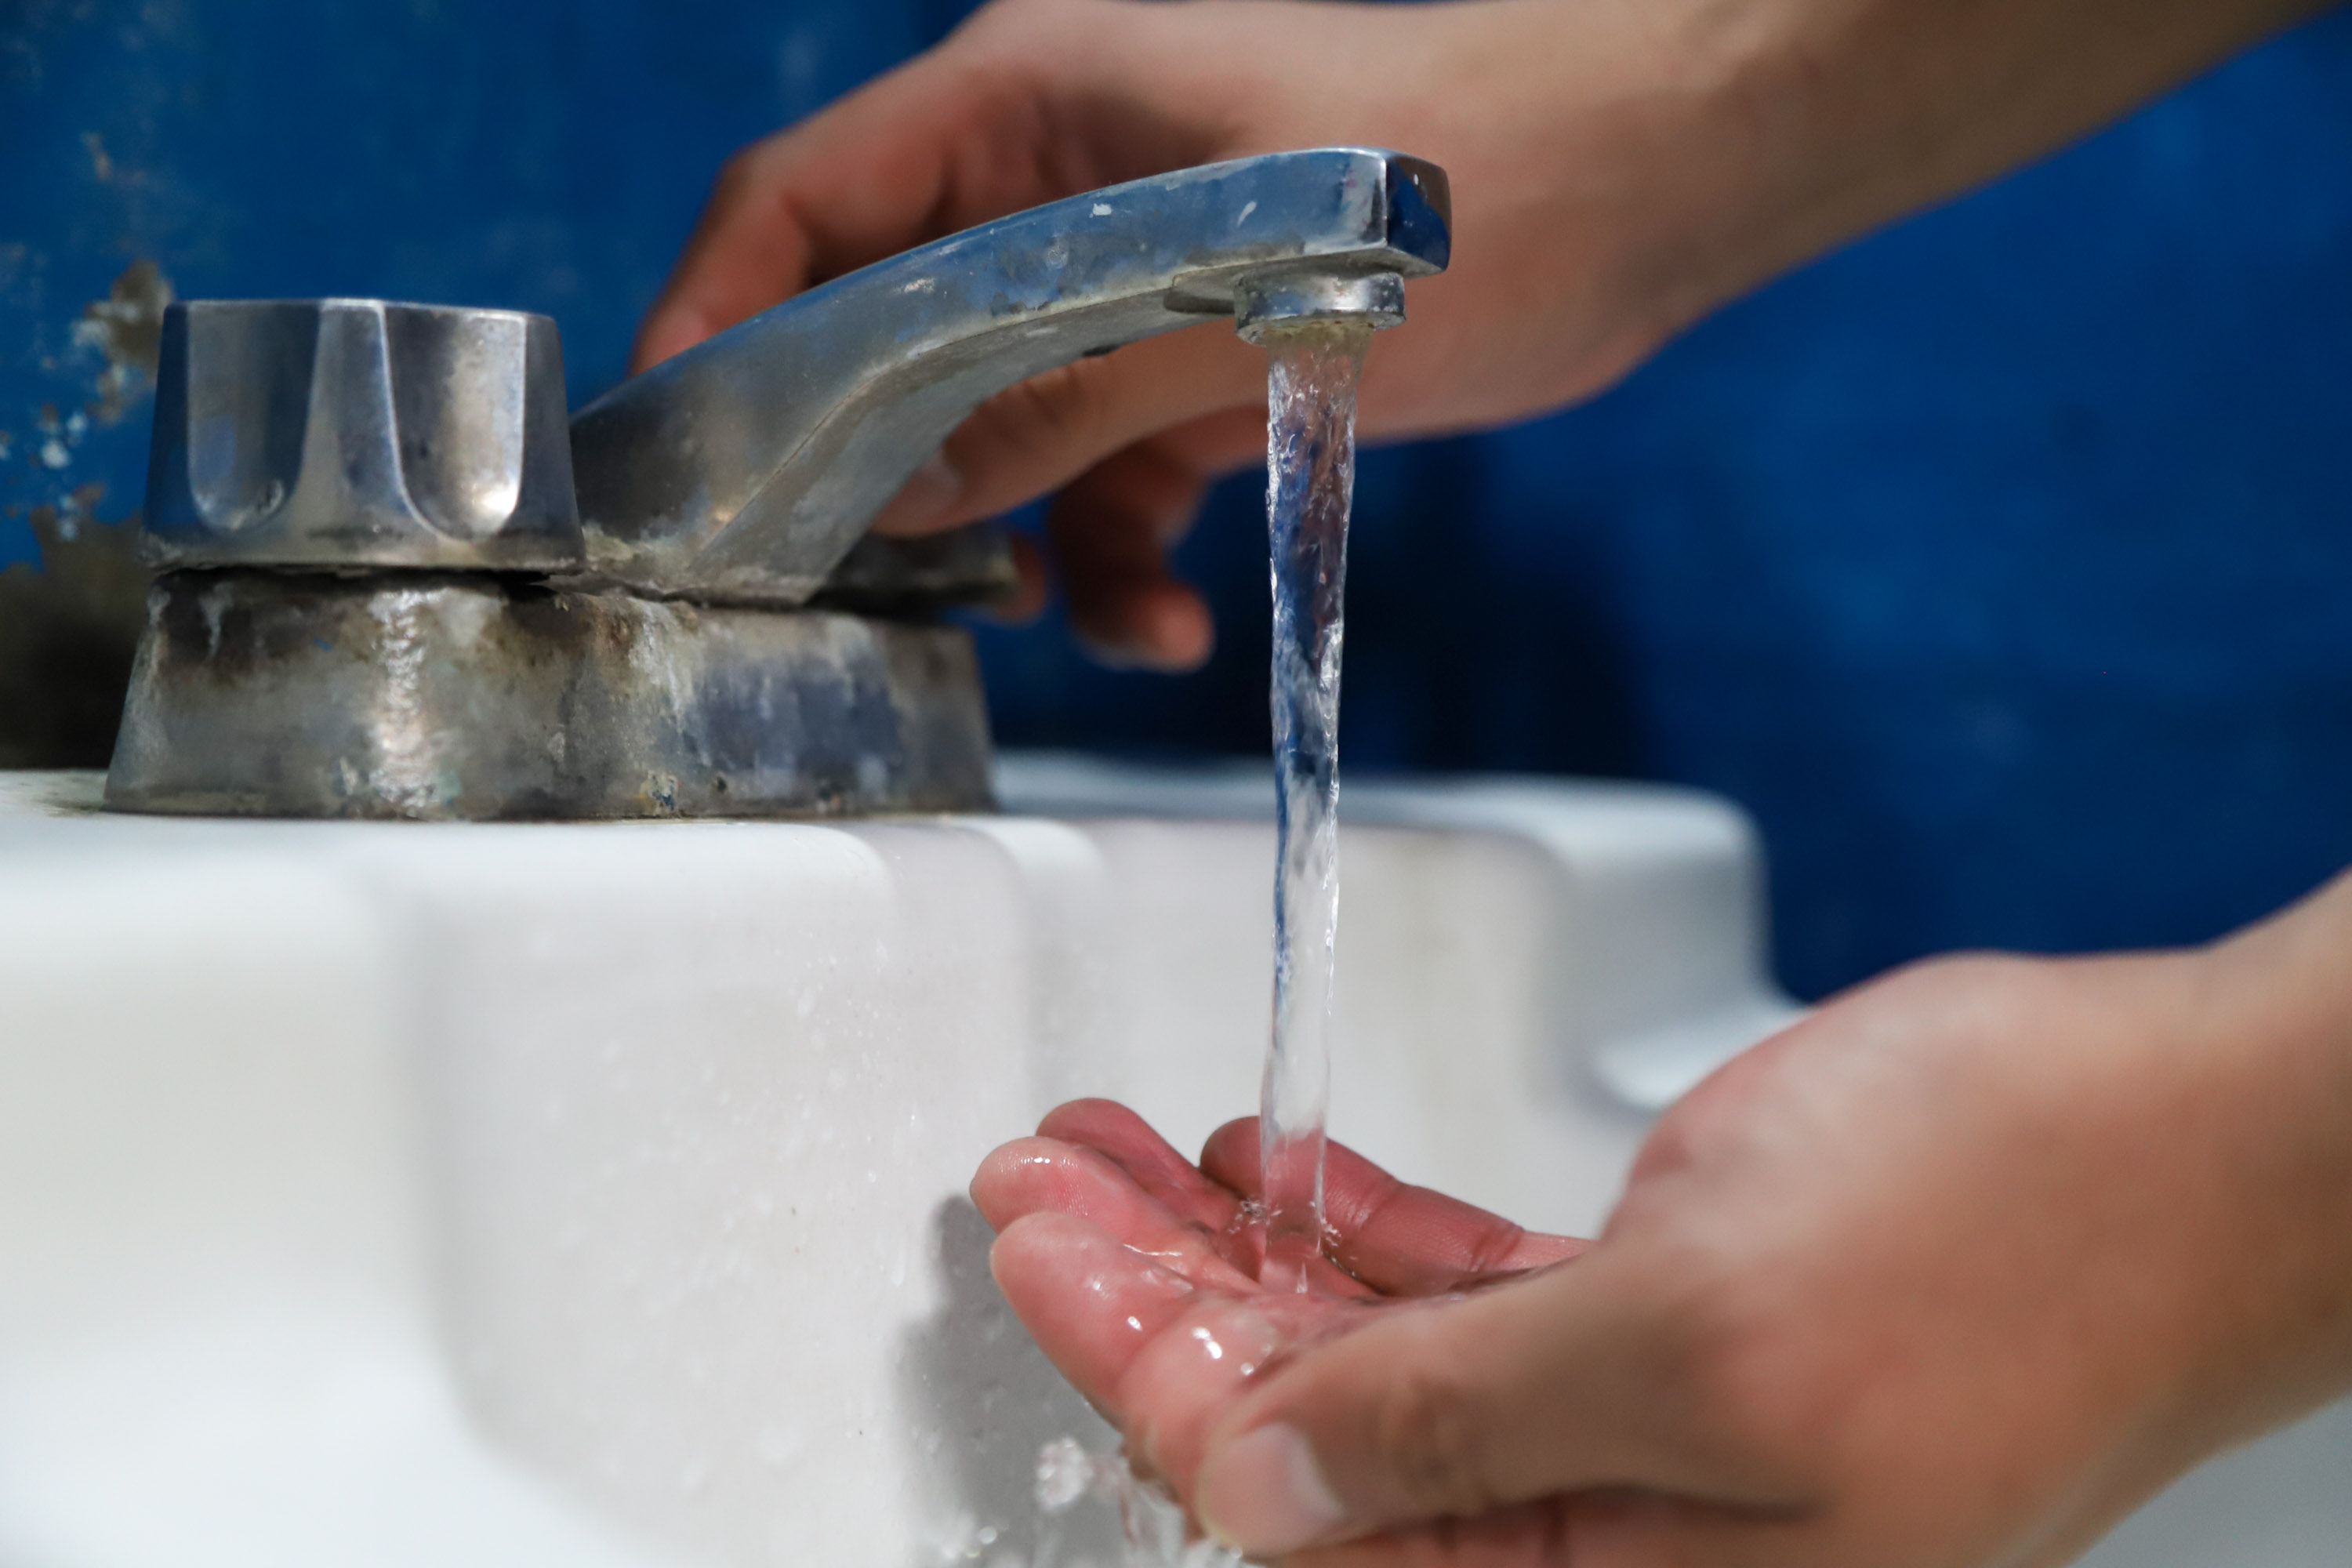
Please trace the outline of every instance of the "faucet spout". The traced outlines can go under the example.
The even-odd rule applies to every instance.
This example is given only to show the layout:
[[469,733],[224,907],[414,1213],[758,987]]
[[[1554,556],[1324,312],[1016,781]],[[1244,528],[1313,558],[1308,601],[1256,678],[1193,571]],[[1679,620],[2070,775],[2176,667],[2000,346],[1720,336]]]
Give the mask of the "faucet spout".
[[1384,327],[1402,320],[1402,279],[1442,271],[1450,258],[1450,200],[1443,170],[1391,151],[1339,148],[1279,153],[1176,172],[1070,198],[978,226],[823,284],[625,383],[572,418],[572,458],[590,574],[654,595],[721,603],[798,605],[815,592],[909,474],[987,397],[1040,372],[1217,315],[1233,315],[1246,337],[1276,321],[1349,318]]

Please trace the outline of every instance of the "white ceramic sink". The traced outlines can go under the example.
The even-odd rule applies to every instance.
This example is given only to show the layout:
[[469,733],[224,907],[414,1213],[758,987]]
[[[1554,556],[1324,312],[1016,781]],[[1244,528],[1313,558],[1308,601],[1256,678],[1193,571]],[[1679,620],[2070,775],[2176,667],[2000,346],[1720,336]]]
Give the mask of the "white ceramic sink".
[[[1183,1145],[1252,1106],[1267,1011],[1271,837],[1262,770],[1179,776],[1034,757],[1006,763],[1007,816],[841,825],[372,826],[118,818],[96,814],[94,775],[0,773],[0,1565],[641,1565],[1030,1563],[1032,1460],[1048,1437],[1108,1438],[1030,1348],[985,1276],[985,1230],[961,1194],[978,1157],[1065,1098],[1102,1093],[1132,1102]],[[1748,825],[1722,802],[1670,789],[1496,782],[1349,787],[1334,1131],[1402,1171],[1548,1227],[1590,1230],[1604,1214],[1651,1112],[1791,1011],[1763,977],[1759,865]],[[2192,1477],[2101,1551],[2108,1568],[2302,1567],[2352,1559],[2352,1422],[2340,1410]]]

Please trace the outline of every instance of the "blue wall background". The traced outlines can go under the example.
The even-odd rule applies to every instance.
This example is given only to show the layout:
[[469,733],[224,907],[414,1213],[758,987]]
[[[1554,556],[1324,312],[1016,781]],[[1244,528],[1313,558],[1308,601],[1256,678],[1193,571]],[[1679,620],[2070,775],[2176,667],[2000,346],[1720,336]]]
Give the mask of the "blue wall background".
[[[1759,816],[1772,856],[1778,959],[1785,982],[1811,996],[1915,954],[1969,944],[2057,951],[2204,938],[2278,905],[2352,858],[2352,17],[2339,12],[2230,65],[2116,129],[1986,192],[1858,245],[1721,313],[1593,405],[1511,431],[1372,454],[1359,486],[1345,749],[1354,768],[1570,770],[1676,779],[1727,792]],[[940,37],[963,10],[954,0],[785,0],[692,6],[518,0],[503,5],[0,3],[0,563],[36,560],[33,508],[120,519],[135,510],[143,471],[146,405],[100,420],[106,357],[74,325],[133,259],[154,260],[183,297],[365,294],[541,310],[561,320],[575,401],[608,385],[723,156]],[[1223,489],[1181,557],[1219,606],[1224,640],[1207,671],[1177,680],[1093,669],[1053,626],[982,634],[1000,735],[1009,742],[1249,752],[1264,747],[1264,555],[1256,483]]]

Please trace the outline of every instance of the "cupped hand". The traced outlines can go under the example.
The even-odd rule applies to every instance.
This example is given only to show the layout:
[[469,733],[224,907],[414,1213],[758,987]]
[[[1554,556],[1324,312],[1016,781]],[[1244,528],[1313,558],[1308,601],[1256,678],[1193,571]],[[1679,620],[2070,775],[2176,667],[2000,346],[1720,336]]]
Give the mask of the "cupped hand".
[[1245,1122],[1221,1131],[1195,1169],[1117,1107],[1081,1103],[990,1159],[973,1192],[998,1228],[997,1278],[1040,1343],[1215,1536],[1258,1557],[1321,1565],[1574,1563],[1575,1568],[2019,1568],[2067,1562],[2132,1506],[2198,1458],[2352,1386],[2352,923],[2351,879],[2312,907],[2210,952],[2063,962],[1969,958],[1918,967],[1856,992],[1728,1065],[1657,1126],[1601,1238],[1583,1249],[1397,1182],[1342,1149],[1332,1154],[1329,1267],[1311,1297],[1271,1295],[1254,1285],[1255,1131]]
[[1000,1235],[991,1258],[996,1279],[1017,1311],[1081,1394],[1120,1422],[1138,1468],[1188,1489],[1210,1426],[1267,1367],[1390,1312],[1479,1289],[1567,1260],[1585,1244],[1531,1232],[1453,1198],[1401,1183],[1339,1144],[1331,1145],[1327,1171],[1327,1246],[1304,1294],[1259,1286],[1264,1240],[1255,1121],[1231,1122],[1213,1137],[1195,1167],[1130,1111],[1110,1101],[1082,1100],[1053,1111],[1036,1134],[992,1153],[972,1184],[973,1200]]
[[[1494,423],[1556,405],[1612,380],[1655,342],[1669,325],[1631,242],[1638,212],[1663,200],[1662,171],[1578,153],[1581,143],[1630,142],[1641,127],[1622,101],[1656,86],[1659,26],[1631,6],[1563,7],[1538,0],[1416,6],[1250,0],[995,0],[938,48],[732,160],[638,343],[637,363],[656,362],[816,283],[948,233],[1040,203],[1180,167],[1290,148],[1346,143],[1390,146],[1437,161],[1454,177],[1456,262],[1451,273],[1412,285],[1409,326],[1377,342],[1361,404],[1360,427],[1370,438]],[[1170,575],[1165,560],[1216,474],[1263,458],[1265,359],[1224,324],[1209,324],[1087,360],[1022,384],[982,407],[877,522],[881,531],[927,532],[987,516],[1060,489],[1048,527],[1076,632],[1113,660],[1181,669],[1207,658],[1213,632],[1200,597]],[[1023,558],[1027,605],[1043,603],[1042,565],[1033,552]],[[1580,109],[1572,126],[1555,125],[1562,103]]]

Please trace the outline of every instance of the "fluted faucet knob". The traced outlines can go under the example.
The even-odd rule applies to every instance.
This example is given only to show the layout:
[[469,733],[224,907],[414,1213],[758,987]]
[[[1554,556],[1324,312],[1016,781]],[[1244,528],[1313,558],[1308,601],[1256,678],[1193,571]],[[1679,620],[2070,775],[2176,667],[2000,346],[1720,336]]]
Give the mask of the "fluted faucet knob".
[[551,573],[577,569],[583,552],[572,483],[562,356],[556,325],[546,317],[518,312],[331,299],[308,301],[205,301],[172,305],[164,320],[144,528],[146,551],[156,564],[178,567],[259,566],[331,571],[394,568]]

